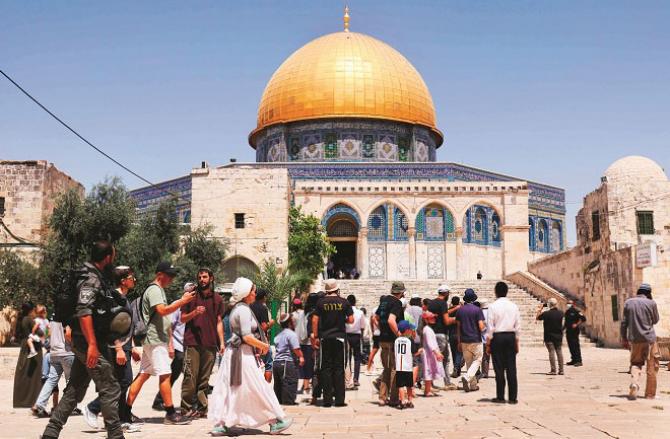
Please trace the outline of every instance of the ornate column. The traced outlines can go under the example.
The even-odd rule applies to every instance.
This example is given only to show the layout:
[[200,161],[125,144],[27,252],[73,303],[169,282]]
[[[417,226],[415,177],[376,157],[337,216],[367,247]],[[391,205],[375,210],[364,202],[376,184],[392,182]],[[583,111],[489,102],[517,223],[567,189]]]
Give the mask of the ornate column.
[[456,258],[455,262],[456,272],[456,279],[459,280],[463,278],[461,272],[465,267],[462,259],[463,255],[463,227],[457,227],[455,231],[456,235]]
[[361,227],[358,232],[357,251],[357,268],[360,273],[360,278],[368,279],[368,238],[367,240],[368,231],[367,227]]
[[415,227],[409,227],[408,230],[409,254],[409,278],[416,279],[416,231]]

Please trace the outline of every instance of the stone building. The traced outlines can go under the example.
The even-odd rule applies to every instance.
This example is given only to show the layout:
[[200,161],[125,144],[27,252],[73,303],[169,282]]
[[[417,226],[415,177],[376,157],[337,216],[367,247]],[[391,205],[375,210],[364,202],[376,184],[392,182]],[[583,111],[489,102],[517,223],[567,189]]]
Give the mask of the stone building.
[[54,208],[58,195],[70,189],[75,189],[84,195],[84,187],[69,176],[56,168],[53,164],[43,160],[33,160],[31,161],[0,161],[0,219],[2,223],[0,230],[0,248],[5,247],[19,248],[29,251],[36,248],[35,244],[43,240],[46,236],[48,225],[48,219]]
[[132,192],[143,210],[151,209],[160,198],[174,191],[175,184],[189,188],[181,217],[194,226],[211,224],[216,236],[227,239],[231,245],[225,267],[229,281],[243,269],[254,268],[267,259],[287,264],[288,212],[291,205],[302,206],[303,211],[317,216],[337,250],[330,264],[332,272],[359,273],[362,279],[474,279],[479,271],[489,279],[525,269],[528,262],[565,248],[565,195],[562,189],[494,172],[447,162],[436,162],[436,150],[444,145],[444,134],[437,128],[433,99],[420,74],[402,54],[376,38],[346,30],[316,38],[292,54],[273,74],[261,97],[256,125],[248,139],[256,155],[256,163],[232,163],[217,168],[204,165],[177,179]]
[[640,283],[646,282],[652,285],[654,298],[658,303],[661,319],[658,329],[659,335],[670,336],[670,183],[663,169],[650,159],[638,156],[629,156],[616,161],[605,172],[597,189],[585,196],[583,205],[576,218],[578,244],[572,249],[529,263],[528,271],[555,288],[578,298],[584,302],[587,319],[587,333],[609,346],[619,346],[619,326],[625,300],[634,295]]

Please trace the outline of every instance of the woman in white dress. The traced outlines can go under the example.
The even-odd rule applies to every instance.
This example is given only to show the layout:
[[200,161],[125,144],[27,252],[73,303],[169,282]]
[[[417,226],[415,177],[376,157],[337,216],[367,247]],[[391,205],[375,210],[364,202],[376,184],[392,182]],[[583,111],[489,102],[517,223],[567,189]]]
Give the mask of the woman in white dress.
[[212,393],[209,399],[208,419],[214,423],[213,434],[226,434],[231,427],[255,428],[266,424],[270,424],[270,434],[277,434],[289,428],[293,420],[286,417],[282,408],[277,399],[271,386],[264,380],[264,368],[259,359],[267,353],[269,346],[249,306],[255,300],[256,289],[251,280],[241,277],[235,281],[232,291],[231,303],[234,307],[230,314],[230,326],[233,334],[225,350]]

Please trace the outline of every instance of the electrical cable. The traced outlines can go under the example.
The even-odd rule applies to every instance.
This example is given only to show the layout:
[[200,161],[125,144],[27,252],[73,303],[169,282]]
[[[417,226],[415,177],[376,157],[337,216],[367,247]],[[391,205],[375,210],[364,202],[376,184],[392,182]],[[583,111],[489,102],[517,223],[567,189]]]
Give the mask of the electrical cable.
[[6,73],[0,68],[0,73],[25,95],[43,110],[47,113],[76,136],[96,151],[129,173],[152,187],[162,191],[174,197],[182,199],[185,201],[191,201],[181,197],[180,195],[169,191],[160,187],[131,169],[92,143],[80,134],[46,107],[15,81]]

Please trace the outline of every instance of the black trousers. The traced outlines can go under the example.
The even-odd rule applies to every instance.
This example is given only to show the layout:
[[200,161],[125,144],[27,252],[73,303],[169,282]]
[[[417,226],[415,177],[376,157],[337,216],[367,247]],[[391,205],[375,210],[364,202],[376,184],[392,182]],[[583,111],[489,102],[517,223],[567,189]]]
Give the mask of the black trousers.
[[45,439],[58,438],[60,433],[78,401],[83,400],[90,381],[94,382],[100,399],[101,411],[104,418],[108,439],[124,439],[119,418],[118,402],[120,393],[120,386],[114,374],[114,367],[110,360],[101,355],[95,367],[91,369],[87,368],[86,363],[87,348],[75,345],[72,350],[75,355],[70,378],[65,388],[63,396],[54,410],[42,437]]
[[581,351],[579,339],[579,332],[566,331],[566,338],[571,356],[572,362],[582,362]]
[[[181,374],[183,370],[184,362],[184,352],[182,351],[175,350],[175,354],[173,360],[171,364],[171,376],[170,378],[171,386],[174,384]],[[153,402],[153,405],[158,405],[163,404],[163,400],[159,390],[157,393]]]
[[334,396],[335,404],[343,404],[345,399],[345,382],[344,378],[345,348],[345,342],[341,339],[322,339],[320,352],[321,356],[321,369],[320,376],[321,386],[323,390],[324,405],[332,404]]
[[501,332],[494,333],[491,345],[491,354],[495,373],[496,387],[496,398],[504,400],[506,381],[509,388],[509,400],[517,400],[518,394],[518,388],[516,364],[516,337],[514,332]]
[[[127,405],[126,400],[127,391],[133,380],[132,366],[131,361],[131,355],[129,351],[125,351],[126,359],[126,364],[120,367],[114,360],[114,374],[120,386],[120,396],[118,401],[120,423],[131,423],[130,411]],[[102,411],[100,398],[99,396],[89,403],[88,407],[91,412],[97,415]]]
[[350,365],[353,356],[354,365],[353,372],[353,377],[355,382],[359,382],[361,364],[362,360],[361,335],[359,334],[347,334],[348,353],[347,356],[347,365]]
[[[454,375],[460,375],[461,370],[463,361],[463,354],[458,351],[458,341],[456,336],[454,334],[453,336],[449,335],[449,344],[452,355]],[[446,369],[444,373],[447,373]]]
[[298,378],[298,369],[293,360],[283,361],[285,360],[273,361],[274,392],[280,404],[293,405],[297,396]]

